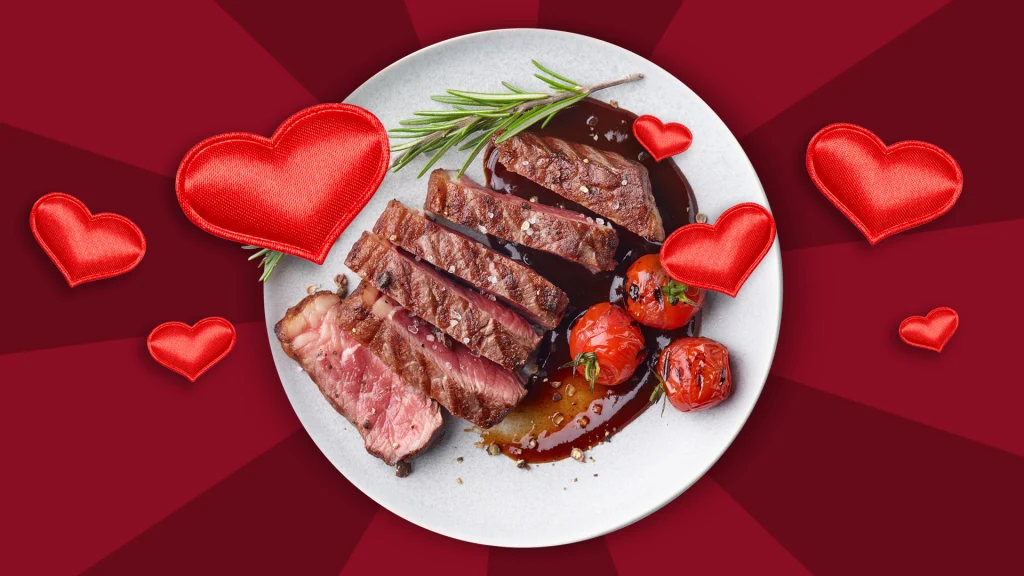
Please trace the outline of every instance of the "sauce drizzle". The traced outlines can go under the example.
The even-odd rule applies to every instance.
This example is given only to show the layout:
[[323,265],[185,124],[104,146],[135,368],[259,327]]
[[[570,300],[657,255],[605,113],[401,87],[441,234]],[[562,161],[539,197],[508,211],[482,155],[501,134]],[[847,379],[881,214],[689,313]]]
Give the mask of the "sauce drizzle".
[[[584,451],[608,440],[650,406],[649,398],[657,382],[644,362],[626,382],[612,387],[597,385],[592,393],[585,378],[561,366],[570,361],[566,334],[576,318],[592,305],[605,301],[622,303],[625,272],[638,257],[659,251],[662,244],[648,241],[614,224],[620,238],[616,259],[619,263],[615,271],[593,274],[581,266],[546,253],[489,238],[491,247],[528,265],[566,292],[570,303],[561,325],[546,334],[539,350],[526,397],[499,425],[480,433],[484,445],[496,444],[507,457],[532,463],[550,462],[570,457],[574,447]],[[671,161],[656,162],[633,137],[632,126],[636,114],[589,98],[558,113],[540,133],[618,153],[646,165],[650,175],[652,191],[667,233],[694,221],[697,209],[692,190],[679,168]],[[544,204],[557,206],[595,218],[600,216],[508,170],[497,162],[497,153],[489,146],[484,155],[487,183],[492,189]],[[654,361],[659,351],[677,337],[697,335],[701,316],[699,311],[687,326],[670,332],[641,326],[647,346],[647,361]]]

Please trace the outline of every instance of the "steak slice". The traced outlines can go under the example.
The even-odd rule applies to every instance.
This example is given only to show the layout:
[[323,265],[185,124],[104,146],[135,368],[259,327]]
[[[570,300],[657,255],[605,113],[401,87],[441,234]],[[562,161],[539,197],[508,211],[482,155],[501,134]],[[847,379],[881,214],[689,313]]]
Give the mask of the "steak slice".
[[336,410],[354,425],[362,437],[367,451],[391,465],[406,462],[428,446],[442,425],[442,418],[438,404],[406,381],[338,324],[343,302],[335,293],[323,291],[306,297],[288,311],[275,327],[275,332],[286,354],[297,361]]
[[559,324],[568,304],[568,297],[564,292],[532,269],[497,252],[461,233],[431,221],[419,210],[409,208],[392,199],[375,224],[373,232],[443,270],[448,270],[461,279],[498,298],[544,328],[553,329]]
[[353,246],[346,260],[346,265],[366,281],[380,289],[412,312],[467,346],[475,353],[489,359],[510,370],[516,370],[525,364],[540,342],[540,336],[527,321],[502,305],[460,285],[428,265],[400,251],[386,240],[370,232],[363,232],[362,236]]
[[436,400],[456,417],[461,417],[480,427],[488,428],[498,423],[526,394],[522,377],[472,353],[465,345],[455,342],[438,329],[412,314],[393,300],[366,283],[362,283],[342,304],[340,325],[409,383]]
[[612,270],[616,264],[614,257],[618,244],[618,235],[612,227],[598,224],[578,213],[530,202],[509,194],[498,193],[478,185],[465,176],[455,181],[455,172],[435,169],[430,176],[425,209],[454,222],[521,245],[551,253],[584,266],[592,272]]
[[527,132],[522,132],[497,145],[498,161],[508,169],[604,217],[645,238],[659,242],[665,239],[664,227],[652,193],[648,171],[643,165],[614,152],[605,152],[589,146]]

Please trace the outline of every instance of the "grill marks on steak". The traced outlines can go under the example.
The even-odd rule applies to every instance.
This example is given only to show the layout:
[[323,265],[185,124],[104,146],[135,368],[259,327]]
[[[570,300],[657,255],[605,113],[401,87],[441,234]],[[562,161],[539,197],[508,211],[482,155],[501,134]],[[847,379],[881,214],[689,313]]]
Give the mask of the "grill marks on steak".
[[483,356],[510,370],[516,370],[525,364],[540,342],[540,337],[528,322],[502,305],[458,284],[428,265],[415,260],[392,245],[386,240],[370,232],[363,232],[362,236],[353,246],[346,260],[346,265],[366,281],[380,289],[416,315],[437,327],[457,341],[463,343],[475,353]]
[[551,253],[584,266],[592,272],[612,270],[616,264],[614,256],[618,243],[618,236],[614,229],[589,221],[580,214],[557,208],[529,202],[509,194],[501,194],[480,186],[464,176],[456,181],[454,172],[435,170],[430,177],[425,209],[454,222],[521,245]]
[[409,383],[436,400],[455,416],[463,418],[478,426],[488,428],[498,423],[527,394],[521,377],[482,357],[474,356],[467,347],[454,341],[435,327],[417,317],[377,290],[363,283],[343,302],[340,314],[340,325]]
[[343,303],[337,295],[330,292],[319,292],[305,298],[289,310],[275,328],[275,332],[285,352],[299,363],[333,407],[354,425],[362,437],[367,451],[391,465],[406,462],[429,445],[443,423],[438,404],[412,386],[339,324]]
[[666,238],[661,216],[654,201],[648,171],[643,165],[613,152],[605,152],[589,146],[527,132],[522,132],[497,145],[498,161],[508,169],[604,217],[645,238],[660,242]]
[[460,233],[431,221],[420,211],[406,207],[396,200],[392,200],[376,222],[373,232],[434,265],[491,294],[518,310],[545,329],[552,329],[560,323],[569,299],[565,293],[532,269],[515,261]]

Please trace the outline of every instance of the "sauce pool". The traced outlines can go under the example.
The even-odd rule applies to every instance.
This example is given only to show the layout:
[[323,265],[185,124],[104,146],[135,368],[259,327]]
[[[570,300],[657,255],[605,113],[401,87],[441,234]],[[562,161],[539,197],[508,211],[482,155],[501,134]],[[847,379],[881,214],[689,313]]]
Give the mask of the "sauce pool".
[[[553,255],[490,238],[492,248],[528,265],[563,290],[569,296],[569,306],[560,325],[545,334],[527,386],[528,395],[501,423],[480,433],[484,445],[496,444],[508,457],[532,463],[550,462],[571,456],[574,447],[585,451],[611,438],[650,406],[649,398],[657,383],[647,367],[661,350],[677,337],[698,335],[700,323],[699,311],[687,326],[671,332],[640,326],[645,338],[647,359],[626,382],[615,386],[597,385],[592,393],[586,380],[568,368],[560,368],[570,360],[567,335],[576,318],[592,305],[606,301],[621,304],[625,274],[630,265],[641,256],[659,251],[662,244],[648,241],[614,224],[619,236],[615,270],[598,274]],[[667,234],[694,220],[698,208],[690,185],[673,161],[656,162],[631,134],[635,114],[589,98],[558,113],[544,129],[535,132],[617,153],[643,164],[649,172],[653,194]],[[495,190],[515,195],[525,199],[578,212],[595,219],[600,216],[502,167],[490,146],[484,153],[486,184]]]

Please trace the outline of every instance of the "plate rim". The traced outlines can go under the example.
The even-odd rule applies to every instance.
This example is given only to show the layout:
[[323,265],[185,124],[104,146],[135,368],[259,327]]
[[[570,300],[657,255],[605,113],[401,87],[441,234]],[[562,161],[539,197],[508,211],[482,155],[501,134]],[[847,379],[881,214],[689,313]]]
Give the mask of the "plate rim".
[[[349,477],[327,455],[327,449],[310,433],[305,418],[297,408],[275,364],[275,371],[293,411],[307,434],[321,453],[346,480],[376,504],[408,522],[436,534],[474,544],[512,549],[543,548],[567,545],[605,536],[635,523],[662,509],[702,479],[731,446],[748,421],[756,406],[767,382],[778,345],[783,307],[783,274],[780,239],[777,235],[765,259],[758,266],[769,265],[776,269],[778,280],[778,313],[774,323],[774,331],[769,358],[763,374],[756,378],[760,383],[750,408],[742,417],[742,422],[721,449],[693,479],[681,485],[680,489],[628,520],[587,533],[540,543],[501,542],[456,530],[434,527],[409,518],[401,512],[371,496],[360,482]],[[629,53],[645,62],[652,69],[691,92],[726,130],[731,141],[742,154],[747,169],[751,172],[763,205],[769,212],[773,212],[760,179],[747,154],[732,131],[705,100],[680,79],[646,57],[613,43],[587,35],[552,29],[525,27],[511,27],[485,30],[459,35],[421,48],[393,62],[365,80],[341,101],[347,104],[370,83],[407,60],[469,38],[512,32],[529,32],[574,37],[603,44]],[[277,345],[270,319],[266,318],[270,347]],[[268,315],[267,293],[269,286],[264,282],[264,316]],[[775,255],[769,261],[768,255]]]

